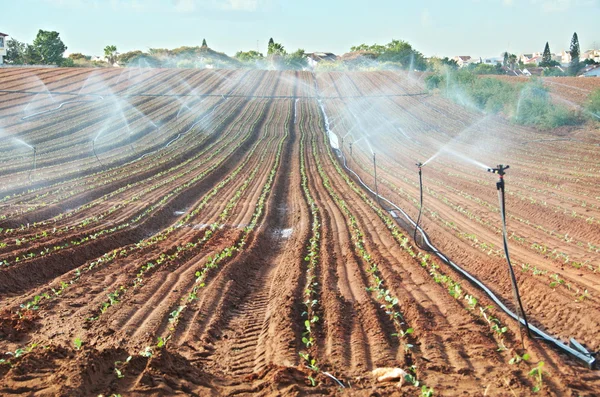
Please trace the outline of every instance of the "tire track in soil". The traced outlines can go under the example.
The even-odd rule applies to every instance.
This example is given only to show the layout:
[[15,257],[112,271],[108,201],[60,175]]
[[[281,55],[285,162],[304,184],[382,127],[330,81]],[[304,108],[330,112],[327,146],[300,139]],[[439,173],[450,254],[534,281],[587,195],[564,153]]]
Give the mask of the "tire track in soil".
[[[297,168],[297,156],[292,156],[293,161],[284,161],[279,165],[272,193],[266,208],[264,221],[246,250],[224,267],[209,284],[200,300],[199,308],[190,320],[186,320],[187,327],[174,336],[174,341],[187,351],[193,361],[198,361],[213,372],[224,374],[245,375],[263,370],[273,363],[286,366],[294,365],[297,361],[295,344],[299,339],[299,333],[291,331],[298,326],[290,323],[295,302],[300,298],[300,262],[296,259],[306,240],[308,231],[307,212],[302,199]],[[282,159],[289,159],[292,151],[297,152],[295,135],[292,129],[282,152]],[[291,107],[287,104],[286,110],[289,123]],[[201,321],[197,330],[188,327]]]
[[[478,387],[480,380],[491,382],[502,377],[505,370],[492,370],[489,363],[494,363],[493,367],[501,367],[502,359],[496,351],[498,347],[487,326],[480,324],[474,325],[472,316],[453,298],[448,295],[444,288],[432,283],[431,279],[416,261],[398,247],[384,225],[368,206],[352,192],[343,196],[365,232],[366,247],[379,265],[387,286],[399,299],[403,314],[409,325],[414,326],[417,343],[413,356],[418,368],[427,368],[425,380],[454,392],[471,390]],[[346,184],[334,168],[328,156],[323,155],[322,163],[328,171],[333,186],[340,187]],[[321,137],[318,141],[323,153],[328,150]],[[484,356],[480,352],[491,352]],[[403,360],[399,354],[397,360]]]
[[[172,214],[174,210],[186,206],[190,201],[202,196],[211,188],[219,177],[217,169],[175,197],[167,204],[161,207],[146,220],[130,229],[125,229],[103,239],[94,240],[94,246],[89,248],[85,245],[67,249],[55,254],[50,257],[23,263],[19,266],[14,266],[4,270],[5,279],[0,285],[0,290],[14,294],[23,292],[64,272],[65,268],[72,269],[89,260],[120,246],[139,241],[147,235],[147,230],[160,230],[167,226],[172,220]],[[233,159],[239,159],[251,143],[251,136],[229,156]],[[234,168],[235,161],[227,161],[219,168],[228,172]],[[29,269],[35,268],[39,270],[40,266],[36,266],[39,262],[47,264],[43,268],[43,272],[30,273]]]
[[[194,281],[195,265],[211,252],[213,244],[218,244],[212,240],[223,241],[227,241],[236,229],[234,228],[215,235],[211,241],[198,252],[178,266],[170,265],[166,268],[162,268],[147,281],[138,292],[127,301],[127,305],[120,304],[116,311],[112,313],[107,312],[102,320],[109,329],[119,330],[118,333],[131,340],[130,344],[138,348],[143,347],[143,342],[156,333],[156,329],[164,328],[167,324],[169,308],[183,295]],[[257,113],[260,120],[255,127],[252,136],[256,137],[260,133],[263,124],[267,118],[268,109],[263,109],[262,113]],[[226,171],[232,169],[237,165],[237,161],[225,165]],[[222,171],[217,174],[222,175]]]
[[[318,176],[317,167],[311,145],[311,154],[307,162],[309,184],[317,202],[323,213],[323,245],[321,251],[323,266],[323,275],[322,292],[324,296],[325,318],[325,345],[326,359],[330,359],[335,368],[345,371],[349,365],[352,373],[359,374],[377,367],[393,363],[399,348],[388,336],[396,330],[381,317],[380,305],[365,289],[370,285],[361,260],[357,258],[351,245],[351,239],[345,216],[329,196]],[[308,128],[309,136],[318,142],[322,138],[317,118]],[[319,115],[317,107],[311,107],[309,113]],[[335,299],[332,303],[328,297]]]
[[[50,302],[44,306],[44,317],[39,320],[42,333],[37,333],[36,340],[52,339],[58,336],[55,324],[61,324],[66,314],[72,319],[78,319],[78,324],[85,328],[90,328],[85,319],[90,316],[90,312],[98,309],[106,299],[106,292],[115,291],[122,285],[128,286],[142,264],[155,261],[160,252],[174,252],[172,242],[177,242],[181,245],[186,241],[195,241],[206,229],[183,228],[177,229],[170,234],[168,239],[163,242],[150,247],[106,267],[101,268],[97,271],[85,274],[77,285],[64,292],[61,297]],[[223,199],[214,198],[200,214],[205,224],[210,224],[216,221],[219,213],[228,200],[224,199],[231,196],[238,187],[233,181],[217,194]],[[137,296],[128,296],[120,297],[119,312],[130,303],[137,304],[143,302],[149,305],[147,301],[154,299],[154,295],[149,299],[144,299]],[[165,274],[168,281],[173,274],[167,270],[159,270],[159,274],[151,278],[146,287],[152,289],[152,283],[161,282],[161,275]],[[256,166],[261,149],[259,145],[250,162],[246,164],[245,169],[249,171]],[[67,339],[83,331],[72,331],[60,338]],[[109,332],[122,326],[108,325]],[[201,258],[205,254],[197,254],[196,258]],[[194,259],[190,259],[189,263],[195,263]],[[237,178],[244,179],[241,173]],[[124,313],[124,318],[131,317]],[[125,261],[121,267],[116,266]],[[119,318],[119,315],[113,314],[113,316]],[[134,321],[132,317],[127,321]],[[43,293],[37,290],[37,294]]]

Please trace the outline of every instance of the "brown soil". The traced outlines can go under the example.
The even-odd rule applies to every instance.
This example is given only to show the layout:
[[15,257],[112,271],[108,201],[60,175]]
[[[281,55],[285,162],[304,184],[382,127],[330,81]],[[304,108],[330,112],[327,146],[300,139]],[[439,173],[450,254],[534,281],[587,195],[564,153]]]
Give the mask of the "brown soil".
[[[583,129],[544,133],[511,125],[499,118],[481,116],[438,97],[423,95],[421,76],[393,72],[333,73],[152,69],[0,69],[0,90],[0,114],[7,120],[2,132],[37,147],[36,169],[31,175],[32,150],[8,138],[0,142],[0,304],[0,394],[29,396],[192,395],[418,395],[423,384],[437,395],[530,395],[536,380],[527,374],[542,360],[545,364],[541,395],[594,395],[600,386],[600,376],[546,344],[526,337],[522,347],[518,326],[478,290],[445,265],[432,259],[426,269],[408,230],[396,238],[368,194],[344,173],[324,137],[323,120],[315,92],[321,94],[333,131],[346,138],[343,150],[352,168],[366,181],[372,181],[372,155],[367,145],[357,143],[366,130],[377,157],[379,191],[416,219],[418,190],[414,162],[427,159],[452,139],[451,150],[487,163],[508,162],[507,200],[511,255],[530,322],[565,341],[572,336],[592,351],[599,351],[600,309],[600,192],[597,130]],[[501,247],[495,177],[446,152],[423,168],[426,191],[422,225],[438,248],[486,284],[511,308],[512,296]],[[398,367],[411,372],[421,385],[376,382],[370,371],[383,367]],[[317,240],[318,256],[314,270],[308,269],[311,239]],[[396,321],[385,308],[385,293],[395,299]],[[460,282],[460,292],[450,291],[439,275]],[[488,322],[492,315],[505,330],[500,336]],[[511,365],[510,359],[528,352],[529,361]],[[59,105],[80,95],[83,102]],[[478,302],[470,309],[467,294]],[[347,143],[356,141],[351,155]]]

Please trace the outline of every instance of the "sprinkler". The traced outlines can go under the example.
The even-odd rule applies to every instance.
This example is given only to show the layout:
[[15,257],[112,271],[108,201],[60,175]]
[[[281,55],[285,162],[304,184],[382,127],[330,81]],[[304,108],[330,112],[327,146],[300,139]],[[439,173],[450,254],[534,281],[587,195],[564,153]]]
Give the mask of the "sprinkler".
[[[495,168],[488,168],[487,171],[493,173],[498,174],[499,178],[496,184],[499,196],[499,200],[503,232],[503,242],[504,250],[507,261],[509,273],[511,280],[514,298],[517,310],[517,316],[522,318],[527,331],[527,335],[531,338],[530,330],[526,315],[521,301],[516,279],[511,261],[509,256],[508,243],[506,224],[505,195],[505,186],[504,175],[506,174],[506,170],[509,169],[509,165],[504,165],[500,164]],[[524,348],[523,336],[521,331],[521,340]],[[520,318],[518,319],[520,329],[522,331]]]
[[375,191],[378,204],[380,205],[379,198],[378,188],[377,181],[377,172],[376,161],[376,157],[375,153],[373,153],[373,157],[374,175]]
[[352,155],[352,142],[349,142],[349,147],[351,157]]
[[29,173],[29,175],[28,177],[31,182],[32,179],[32,173],[35,172],[36,168],[36,162],[37,148],[34,146],[32,146],[33,154],[33,163],[32,168]]
[[97,160],[100,164],[100,165],[104,167],[104,165],[99,158],[95,149],[95,144],[96,140],[95,138],[92,142],[92,149],[95,156]]
[[418,248],[422,250],[430,252],[435,252],[430,249],[420,245],[417,240],[417,233],[419,230],[419,224],[421,219],[423,207],[423,191],[422,172],[422,168],[425,164],[421,163],[420,161],[415,164],[418,168],[419,181],[420,193],[420,200],[419,211],[417,219],[414,230],[413,239]]

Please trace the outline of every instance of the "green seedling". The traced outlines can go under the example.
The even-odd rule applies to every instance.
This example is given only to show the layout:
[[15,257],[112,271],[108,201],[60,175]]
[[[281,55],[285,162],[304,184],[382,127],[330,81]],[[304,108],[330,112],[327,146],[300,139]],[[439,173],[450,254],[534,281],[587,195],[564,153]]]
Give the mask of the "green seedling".
[[115,367],[114,370],[116,374],[118,379],[124,378],[125,375],[124,375],[119,367],[122,367],[129,363],[132,358],[132,356],[129,356],[124,362],[120,361],[115,361],[114,363]]
[[509,364],[514,365],[514,364],[518,364],[524,361],[528,361],[530,359],[530,355],[527,353],[526,353],[521,356],[517,354],[510,360],[509,359]]
[[76,350],[80,350],[82,346],[83,343],[81,339],[79,338],[75,338],[73,342],[74,345]]
[[158,340],[156,347],[160,348],[164,347],[168,340],[170,339],[171,335],[170,335],[165,338],[158,336],[157,340]]
[[434,393],[434,389],[426,386],[427,385],[423,385],[421,389],[421,397],[433,397]]
[[469,310],[474,310],[477,305],[478,301],[476,298],[471,295],[465,295],[464,299],[468,301],[467,302],[469,306]]
[[534,377],[536,384],[532,389],[533,392],[537,392],[540,391],[543,385],[543,375],[545,371],[543,371],[544,362],[540,361],[528,374],[529,376]]
[[141,352],[140,353],[141,356],[149,358],[152,357],[153,354],[152,349],[150,346],[146,346],[144,350]]

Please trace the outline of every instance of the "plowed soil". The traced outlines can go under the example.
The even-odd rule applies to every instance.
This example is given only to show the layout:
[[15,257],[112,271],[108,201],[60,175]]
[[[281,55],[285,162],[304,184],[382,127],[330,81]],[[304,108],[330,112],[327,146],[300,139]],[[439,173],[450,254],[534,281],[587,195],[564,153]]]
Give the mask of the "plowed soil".
[[[0,69],[0,366],[0,394],[29,396],[194,395],[428,395],[531,395],[537,387],[540,395],[594,396],[600,389],[600,375],[551,345],[522,335],[519,325],[473,285],[428,252],[404,221],[381,205],[357,177],[374,189],[373,158],[377,165],[377,190],[416,220],[420,206],[416,162],[431,159],[423,168],[424,204],[421,225],[438,249],[488,286],[512,310],[514,303],[502,245],[496,177],[486,172],[484,165],[511,164],[506,177],[509,245],[528,321],[566,344],[573,337],[591,352],[600,351],[600,131],[593,124],[569,132],[541,132],[516,126],[496,116],[485,116],[426,93],[420,77],[392,72],[313,73],[243,70],[109,69],[10,69]],[[371,371],[387,367],[404,369],[410,376],[401,381],[379,382]],[[326,123],[340,143],[330,145]],[[542,381],[530,372],[543,363]]]

